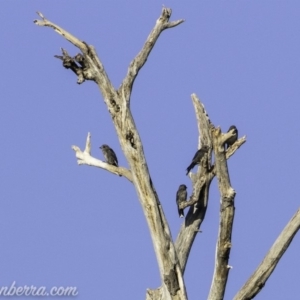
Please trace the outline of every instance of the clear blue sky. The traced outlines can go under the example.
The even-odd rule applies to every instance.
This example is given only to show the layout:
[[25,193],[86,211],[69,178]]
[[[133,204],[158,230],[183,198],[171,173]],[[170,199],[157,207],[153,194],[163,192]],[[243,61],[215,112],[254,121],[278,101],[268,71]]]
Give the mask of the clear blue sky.
[[[143,143],[151,174],[175,239],[182,221],[176,213],[175,196],[179,184],[186,183],[190,194],[191,185],[184,172],[197,148],[198,133],[190,95],[195,92],[202,100],[213,122],[225,131],[234,123],[238,128],[240,135],[247,135],[247,142],[229,161],[231,182],[237,193],[233,240],[230,262],[232,266],[225,298],[230,300],[253,272],[288,221],[299,207],[300,187],[299,183],[300,37],[300,3],[296,1],[188,1],[118,1],[4,1],[0,13],[1,32],[0,131],[1,142],[0,195],[0,286],[10,285],[15,280],[17,285],[54,286],[78,286],[79,292],[78,299],[144,299],[146,288],[156,288],[160,283],[158,269],[147,225],[133,186],[125,179],[93,167],[78,166],[71,145],[75,144],[83,149],[88,131],[92,133],[92,155],[102,159],[98,146],[108,143],[117,153],[120,165],[127,166],[108,112],[96,85],[89,81],[78,87],[75,75],[61,66],[61,62],[53,57],[64,46],[72,56],[79,51],[49,28],[37,27],[32,21],[39,17],[34,13],[39,10],[49,19],[95,47],[115,87],[118,87],[126,73],[128,64],[139,51],[160,14],[163,3],[173,9],[172,20],[183,18],[187,21],[175,28],[163,32],[148,60],[135,82],[132,100],[132,109]],[[212,278],[218,225],[219,195],[215,179],[211,187],[209,208],[202,229],[195,242],[187,265],[185,280],[190,300],[206,299]],[[299,296],[300,259],[300,236],[296,237],[263,290],[255,299],[294,300]]]

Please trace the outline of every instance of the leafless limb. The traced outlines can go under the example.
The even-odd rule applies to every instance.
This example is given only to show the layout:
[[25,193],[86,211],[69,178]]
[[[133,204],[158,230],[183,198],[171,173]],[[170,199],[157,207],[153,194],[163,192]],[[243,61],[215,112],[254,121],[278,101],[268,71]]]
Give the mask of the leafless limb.
[[281,258],[289,246],[300,227],[300,208],[291,219],[278,237],[260,265],[249,279],[236,295],[233,300],[245,300],[252,299],[259,293],[274,270],[278,263]]
[[[80,84],[84,82],[86,78],[87,79],[93,80],[93,73],[90,73],[90,71],[88,65],[86,65],[85,59],[83,55],[79,53],[73,58],[74,57],[69,56],[68,52],[65,49],[61,48],[62,53],[63,55],[62,56],[58,55],[53,56],[63,61],[63,65],[66,69],[70,69],[76,74],[78,78],[77,83]],[[79,62],[80,66],[77,64]]]
[[[180,263],[183,274],[184,273],[189,254],[193,243],[196,236],[199,231],[200,226],[205,216],[208,199],[208,193],[211,182],[213,178],[208,171],[209,165],[205,168],[201,167],[195,176],[190,175],[192,179],[193,184],[192,201],[195,201],[195,205],[191,206],[185,219],[181,227],[175,243],[177,253]],[[192,100],[195,110],[199,134],[199,145],[205,145],[212,146],[210,135],[210,129],[211,123],[203,105],[194,93],[192,95]],[[211,159],[211,151],[209,151],[207,165]]]
[[246,136],[243,136],[243,137],[237,140],[232,146],[227,149],[226,153],[226,157],[227,161],[241,146],[246,142]]
[[[243,137],[239,139],[230,147],[226,150],[226,157],[227,161],[242,145],[246,142],[246,136],[243,136]],[[216,169],[214,163],[211,167],[210,172],[214,177],[216,174]]]
[[[199,196],[194,194],[193,193],[190,197],[190,199],[184,202],[182,202],[179,204],[179,208],[181,209],[185,209],[187,207],[192,206],[198,202],[199,200]],[[206,176],[201,175],[199,180],[195,182],[195,184],[199,184],[199,187],[197,187],[197,191],[198,190],[202,191],[201,190],[205,183]]]
[[[223,300],[230,267],[228,264],[231,245],[232,226],[234,215],[234,204],[235,192],[231,186],[227,166],[227,161],[246,140],[245,136],[236,141],[230,148],[224,150],[224,144],[234,134],[230,132],[222,134],[220,128],[214,128],[202,104],[195,94],[191,95],[195,110],[199,133],[199,146],[207,145],[209,150],[196,174],[189,174],[192,181],[193,191],[189,200],[179,205],[181,209],[191,206],[182,225],[174,246],[171,233],[148,169],[140,137],[135,125],[130,109],[130,98],[134,82],[140,70],[147,60],[159,36],[164,30],[180,24],[185,20],[169,21],[172,11],[168,8],[163,7],[162,12],[154,27],[141,50],[130,64],[126,76],[118,90],[113,87],[101,61],[92,45],[80,40],[62,28],[46,19],[42,14],[38,13],[41,19],[33,21],[36,25],[50,27],[82,51],[73,57],[63,48],[62,55],[54,55],[63,62],[64,67],[73,71],[77,76],[77,83],[81,84],[88,80],[93,80],[99,87],[115,126],[121,147],[128,162],[130,169],[112,166],[91,156],[91,135],[88,134],[85,150],[81,151],[78,146],[72,146],[78,160],[78,164],[84,164],[101,168],[118,175],[125,177],[134,184],[149,227],[159,267],[162,284],[160,288],[153,290],[147,289],[146,300],[186,300],[187,298],[183,276],[190,251],[195,238],[205,217],[208,202],[209,188],[214,176],[218,177],[219,187],[221,194],[221,204],[219,234],[217,244],[214,275],[209,295],[210,300]],[[252,299],[262,288],[291,242],[300,227],[300,210],[298,210],[277,239],[258,268],[233,299],[238,300]],[[215,164],[212,164],[212,147],[214,150]]]
[[44,17],[42,13],[38,12],[37,13],[41,18],[43,20],[34,20],[34,23],[39,26],[44,26],[53,28],[56,32],[63,36],[64,38],[70,42],[75,46],[79,48],[83,53],[85,53],[87,49],[85,44],[77,38],[63,29],[57,25],[51,22]]
[[198,146],[200,149],[201,145],[207,145],[211,148],[212,147],[211,130],[211,122],[207,113],[204,106],[196,94],[192,94],[191,96],[195,111],[198,129],[199,137],[199,141]]
[[218,180],[219,188],[221,195],[221,208],[220,217],[219,234],[217,244],[214,273],[211,287],[208,299],[210,300],[223,299],[224,295],[230,267],[228,264],[231,247],[231,238],[234,214],[234,205],[235,191],[231,186],[227,167],[226,152],[225,154],[224,144],[227,139],[231,137],[231,133],[222,134],[220,128],[214,128],[212,131],[213,143],[215,159],[216,173]]
[[131,172],[127,169],[122,167],[117,167],[113,166],[91,156],[91,135],[92,134],[88,133],[85,150],[81,151],[79,147],[74,145],[72,147],[76,154],[76,158],[78,158],[77,163],[80,165],[87,165],[96,167],[104,169],[114,174],[125,177],[131,182],[133,181]]
[[[150,175],[144,154],[141,140],[128,105],[133,83],[139,71],[146,61],[160,33],[165,29],[173,27],[183,22],[183,20],[172,22],[168,22],[171,15],[171,10],[167,8],[163,8],[161,16],[158,19],[143,48],[130,65],[128,73],[121,86],[118,92],[114,89],[93,46],[89,45],[81,41],[57,25],[45,19],[43,15],[39,13],[42,20],[34,20],[35,24],[42,26],[48,26],[52,28],[81,50],[84,63],[83,72],[83,79],[88,79],[96,82],[102,94],[115,126],[121,147],[128,162],[131,171],[132,179],[147,221],[152,239],[159,267],[162,285],[161,293],[166,300],[172,299],[181,300],[187,299],[184,281],[168,224],[161,206]],[[80,156],[79,148],[75,147],[76,155]],[[77,81],[84,82],[79,77]]]
[[[214,165],[210,167],[211,161],[211,151],[209,151],[208,156],[207,167],[203,168],[203,167],[195,174],[190,173],[193,186],[193,193],[189,202],[195,202],[194,207],[191,207],[181,227],[175,243],[177,253],[183,273],[184,273],[189,254],[194,240],[205,217],[208,201],[209,191],[210,185],[215,175],[215,170]],[[199,134],[199,148],[203,145],[207,145],[212,148],[211,129],[213,126],[205,109],[204,106],[196,95],[192,93],[192,101],[194,106]],[[232,156],[239,147],[247,140],[244,136],[228,149],[226,153],[226,159]],[[201,184],[204,180],[205,184]],[[198,198],[194,196],[198,194]]]
[[130,64],[127,74],[121,85],[119,89],[119,93],[123,96],[125,101],[128,102],[130,101],[130,97],[134,81],[138,74],[138,73],[145,63],[158,38],[162,32],[166,29],[174,27],[185,21],[181,20],[170,22],[169,21],[172,11],[170,8],[163,7],[162,13],[160,17],[157,21],[153,29],[149,35],[142,49]]

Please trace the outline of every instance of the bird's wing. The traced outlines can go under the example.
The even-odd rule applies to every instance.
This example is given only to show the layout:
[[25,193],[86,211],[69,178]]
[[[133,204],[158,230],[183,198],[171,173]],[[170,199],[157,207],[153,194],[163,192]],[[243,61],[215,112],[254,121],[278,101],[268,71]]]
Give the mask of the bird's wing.
[[179,190],[177,193],[177,203],[180,204],[182,202],[186,201],[187,194],[186,190]]
[[198,155],[199,157],[200,151],[201,149],[197,151],[194,156],[192,160],[193,161],[199,160],[198,159]]
[[187,199],[187,191],[185,189],[184,193],[183,197],[184,195],[184,201],[188,200]]
[[116,163],[118,166],[118,161],[117,157],[115,153],[111,148],[110,150],[110,154],[113,159]]
[[178,190],[176,194],[176,202],[178,206],[181,201],[181,196],[180,198],[181,190]]

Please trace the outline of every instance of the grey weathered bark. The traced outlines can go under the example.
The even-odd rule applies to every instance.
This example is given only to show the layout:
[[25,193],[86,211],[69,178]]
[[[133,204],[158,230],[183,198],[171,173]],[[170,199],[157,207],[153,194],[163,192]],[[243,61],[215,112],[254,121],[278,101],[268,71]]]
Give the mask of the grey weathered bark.
[[233,300],[248,300],[252,299],[259,293],[274,270],[278,263],[280,259],[287,249],[298,231],[300,227],[300,208],[298,210],[283,230],[261,263],[256,270],[236,295]]
[[[82,51],[74,57],[71,57],[66,50],[62,49],[62,55],[54,56],[62,61],[65,68],[70,69],[77,75],[77,83],[81,84],[86,80],[93,80],[98,86],[114,123],[121,147],[128,162],[130,169],[110,165],[91,156],[91,135],[88,134],[85,150],[81,151],[78,146],[72,146],[78,160],[78,164],[84,164],[101,168],[120,176],[124,177],[134,184],[150,231],[160,271],[162,286],[155,290],[147,290],[146,300],[179,300],[187,298],[183,276],[192,245],[204,219],[208,203],[210,184],[214,176],[218,177],[221,194],[221,206],[219,236],[217,245],[215,270],[209,299],[223,299],[228,275],[228,262],[231,243],[231,234],[234,211],[234,197],[235,193],[230,184],[226,161],[246,140],[245,136],[241,138],[225,151],[223,146],[226,139],[230,138],[231,133],[222,134],[219,128],[215,130],[209,119],[204,107],[195,94],[191,95],[195,110],[199,133],[199,145],[207,145],[210,149],[202,161],[201,165],[196,174],[189,173],[193,187],[193,192],[189,200],[182,204],[182,208],[190,206],[189,211],[182,225],[175,244],[173,244],[171,233],[161,205],[149,172],[141,140],[133,119],[130,108],[130,99],[133,86],[136,76],[145,63],[159,36],[164,30],[181,24],[183,20],[168,22],[171,15],[171,9],[163,8],[162,13],[148,37],[142,49],[130,64],[127,74],[118,90],[111,83],[101,61],[97,55],[94,47],[80,40],[55,24],[47,20],[42,14],[38,13],[42,20],[34,20],[35,24],[52,28]],[[254,274],[237,295],[235,299],[250,299],[256,295],[268,278],[299,228],[300,224],[300,215],[299,210],[279,237],[262,263]],[[214,148],[215,158],[215,164],[211,164],[212,148]]]
[[[184,222],[183,222],[175,243],[177,253],[183,273],[184,273],[189,254],[193,243],[199,231],[202,222],[205,216],[208,200],[210,184],[214,176],[209,172],[211,157],[211,152],[209,150],[207,160],[203,163],[207,165],[203,168],[199,168],[196,174],[189,173],[193,184],[193,192],[190,200],[192,205],[189,210]],[[199,100],[195,94],[192,94],[192,101],[194,106],[198,128],[199,136],[198,148],[200,149],[201,145],[208,145],[211,150],[212,144],[210,134],[211,123],[203,105]]]
[[[190,200],[187,206],[195,203],[195,206],[191,207],[182,225],[175,243],[177,253],[183,273],[185,269],[189,254],[193,243],[200,229],[200,227],[204,219],[208,203],[210,185],[216,173],[216,169],[214,165],[211,166],[211,150],[208,154],[208,168],[201,168],[196,174],[192,174],[191,177],[193,185],[193,192]],[[195,110],[199,134],[199,144],[198,149],[202,145],[212,146],[211,131],[213,127],[204,106],[195,94],[192,94],[192,100]],[[232,156],[239,147],[246,142],[246,137],[242,137],[231,147],[226,152],[226,159]],[[204,185],[201,184],[204,180]]]
[[[63,48],[63,56],[56,56],[63,60],[64,67],[72,69],[78,76],[78,84],[82,83],[86,80],[92,80],[96,82],[101,92],[110,113],[115,126],[122,149],[130,167],[133,182],[145,215],[150,231],[159,267],[163,288],[164,299],[187,299],[183,277],[171,235],[171,233],[152,181],[150,175],[144,153],[141,140],[130,111],[130,98],[134,81],[139,71],[146,61],[159,36],[163,30],[174,27],[183,22],[183,20],[179,20],[174,22],[168,22],[171,15],[171,9],[163,8],[162,13],[148,37],[144,46],[140,52],[132,62],[129,67],[128,72],[119,89],[115,90],[110,81],[100,60],[93,47],[81,41],[55,24],[49,21],[40,13],[38,13],[42,20],[37,20],[33,21],[38,25],[51,27],[83,52],[80,58],[81,67],[75,64],[76,56],[73,60]],[[75,148],[76,154],[80,155],[79,148]]]
[[230,268],[228,264],[229,257],[231,246],[231,237],[234,214],[234,202],[235,192],[231,186],[228,172],[226,154],[224,145],[227,140],[232,136],[231,132],[222,135],[220,128],[213,129],[213,135],[212,133],[215,157],[216,175],[218,179],[219,188],[221,195],[221,201],[219,233],[216,252],[215,266],[212,284],[208,299],[213,300],[220,300],[224,298],[224,296],[229,270]]

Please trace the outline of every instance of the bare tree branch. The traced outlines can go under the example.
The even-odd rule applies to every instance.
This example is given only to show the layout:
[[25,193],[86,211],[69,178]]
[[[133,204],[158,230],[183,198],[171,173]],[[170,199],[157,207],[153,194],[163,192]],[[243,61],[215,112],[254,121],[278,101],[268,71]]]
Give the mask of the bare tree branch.
[[[127,77],[126,86],[126,91],[119,92],[114,89],[94,48],[79,40],[61,28],[45,19],[42,14],[39,14],[43,21],[35,21],[36,24],[42,26],[50,26],[76,46],[80,48],[83,53],[85,70],[90,77],[85,79],[94,80],[98,85],[110,113],[115,126],[121,147],[130,167],[133,182],[147,221],[152,239],[159,267],[162,284],[162,290],[163,299],[182,300],[187,299],[183,277],[173,242],[170,230],[150,175],[143,149],[142,143],[130,110],[126,103],[129,98],[134,80],[138,72],[145,62],[159,35],[162,30],[168,28],[168,22],[171,15],[171,9],[164,8],[162,14],[158,20],[151,34],[144,47],[134,60],[132,67],[133,73]],[[80,156],[79,148],[75,146],[76,155]],[[173,27],[181,22],[172,23],[169,27]]]
[[[241,138],[225,151],[224,145],[233,135],[233,131],[222,134],[219,128],[215,129],[209,119],[204,107],[195,94],[191,95],[196,114],[199,133],[199,147],[206,144],[209,148],[209,152],[203,158],[196,174],[189,173],[194,188],[189,200],[179,205],[181,209],[191,206],[174,245],[169,227],[149,172],[140,137],[130,110],[130,98],[134,82],[140,70],[145,63],[161,33],[166,29],[175,27],[185,20],[169,21],[172,11],[164,7],[160,16],[148,37],[142,49],[130,64],[126,75],[119,89],[115,90],[94,48],[48,20],[40,13],[41,20],[34,20],[35,25],[50,27],[82,51],[72,58],[66,50],[62,48],[62,55],[54,56],[62,61],[64,67],[73,71],[77,76],[77,83],[81,84],[87,80],[93,80],[98,86],[113,120],[122,149],[131,169],[113,166],[91,156],[91,135],[88,134],[85,150],[81,151],[78,146],[72,146],[78,160],[79,165],[84,164],[101,168],[118,175],[125,177],[134,184],[149,227],[160,271],[162,286],[155,290],[147,290],[146,300],[183,300],[187,299],[183,275],[192,245],[204,218],[207,209],[210,184],[216,174],[218,179],[221,195],[221,205],[219,233],[216,252],[215,270],[208,299],[213,300],[223,300],[230,267],[228,263],[231,246],[231,238],[234,215],[234,204],[235,192],[231,186],[227,166],[227,160],[246,140],[245,136]],[[262,288],[291,242],[300,227],[300,210],[298,210],[271,248],[261,264],[235,297],[235,300],[242,300],[252,299]],[[211,164],[212,150],[212,145],[215,153],[215,165]]]
[[278,263],[281,258],[289,246],[300,227],[300,208],[291,219],[278,237],[273,245],[261,263],[256,270],[236,295],[233,300],[248,300],[252,299],[259,293],[274,270]]
[[[176,240],[175,245],[183,274],[184,273],[189,254],[193,243],[196,236],[199,231],[200,226],[205,216],[208,200],[208,195],[210,184],[213,178],[208,171],[209,165],[205,168],[201,167],[195,176],[190,175],[193,183],[193,191],[190,202],[191,201],[196,203],[191,207],[182,225]],[[212,142],[210,136],[210,129],[211,123],[203,105],[194,93],[191,95],[196,115],[199,134],[199,146],[204,145],[212,146]],[[211,159],[211,149],[208,154],[208,160],[206,162],[208,165]]]
[[179,25],[180,24],[184,22],[184,20],[182,19],[180,20],[174,21],[167,23],[164,29],[167,29],[172,28]]
[[226,159],[228,160],[235,152],[236,151],[246,142],[246,136],[243,136],[243,137],[237,140],[232,146],[227,149],[226,154]]
[[[80,84],[84,82],[86,78],[87,79],[93,79],[93,78],[92,74],[88,74],[90,73],[85,71],[89,69],[78,66],[76,62],[74,62],[80,59],[78,59],[70,57],[68,53],[65,49],[61,48],[63,56],[55,55],[54,57],[59,59],[63,61],[63,65],[66,69],[70,69],[76,74],[78,78],[77,83]],[[84,58],[80,53],[75,56],[81,59],[80,60],[81,65],[85,66],[84,60]]]
[[91,135],[89,132],[87,138],[86,146],[85,150],[82,152],[78,146],[73,145],[72,148],[75,152],[78,159],[77,163],[80,165],[86,165],[93,166],[104,169],[114,174],[125,177],[131,182],[133,181],[131,172],[127,169],[122,167],[117,167],[113,166],[91,156]]
[[[183,273],[184,273],[187,262],[189,255],[191,249],[196,236],[200,231],[199,229],[205,217],[206,210],[207,208],[210,184],[212,180],[213,176],[206,176],[206,181],[204,185],[199,193],[199,197],[196,204],[198,208],[194,211],[193,205],[189,210],[188,213],[181,227],[176,240],[175,244],[177,253]],[[198,192],[198,188],[199,187],[195,186],[193,192]]]
[[44,26],[53,28],[55,31],[61,35],[67,40],[73,44],[77,47],[84,53],[86,52],[86,45],[81,41],[77,38],[63,29],[57,25],[51,22],[44,17],[42,13],[38,12],[36,13],[40,16],[42,20],[34,20],[34,23],[39,26]]
[[[34,20],[35,25],[50,27],[52,28],[75,46],[79,48],[82,51],[84,59],[85,59],[89,70],[87,79],[96,81],[101,91],[104,98],[111,109],[115,110],[114,106],[116,106],[114,100],[111,98],[115,98],[116,92],[113,87],[104,69],[103,65],[100,60],[96,54],[95,49],[91,46],[87,45],[85,42],[81,41],[77,38],[62,28],[46,19],[41,12],[36,12],[43,20]],[[82,81],[79,78],[78,81]],[[112,101],[114,103],[108,103]]]
[[[179,204],[178,208],[182,209],[186,209],[184,208],[191,206],[195,204],[199,201],[199,197],[193,193],[188,200]],[[199,185],[199,187],[196,187],[198,188],[196,189],[201,191],[202,188],[206,182],[206,178],[205,174],[201,174],[199,180],[195,181],[196,182],[194,183]]]
[[211,300],[223,300],[230,267],[228,264],[231,247],[231,238],[234,213],[234,204],[235,192],[231,186],[227,167],[226,152],[225,154],[224,144],[227,139],[231,137],[231,133],[222,134],[220,128],[212,129],[213,142],[215,158],[216,173],[218,180],[219,188],[221,195],[221,208],[220,217],[219,234],[217,244],[214,273],[211,287],[208,299]]
[[125,101],[128,102],[130,101],[130,97],[134,81],[138,73],[145,63],[158,38],[164,29],[175,27],[185,21],[181,20],[170,22],[169,21],[172,11],[170,8],[163,7],[161,15],[157,21],[153,29],[149,35],[142,49],[130,64],[127,74],[121,85],[119,89],[119,93],[123,96]]
[[211,148],[212,147],[211,130],[211,122],[207,113],[204,106],[196,94],[192,94],[191,96],[195,111],[198,129],[199,137],[199,142],[198,146],[200,149],[201,145],[207,145]]
[[[246,142],[246,136],[243,136],[243,137],[239,139],[230,147],[226,150],[226,157],[227,161],[242,145]],[[212,166],[210,170],[214,177],[216,174],[216,170],[215,165],[212,165]]]
[[[210,185],[215,175],[215,167],[211,166],[208,173],[205,168],[201,168],[202,175],[200,175],[199,171],[195,174],[190,173],[193,185],[193,193],[188,202],[188,207],[191,201],[196,203],[194,207],[191,207],[181,227],[175,243],[177,253],[183,273],[184,273],[189,254],[194,240],[205,217],[208,201],[209,191]],[[192,94],[192,99],[196,115],[199,137],[199,148],[203,145],[208,145],[211,147],[212,143],[211,136],[211,129],[212,125],[204,106],[195,94]],[[232,156],[239,147],[247,140],[243,137],[228,149],[226,153],[226,159]],[[211,151],[209,151],[208,158],[208,167],[210,166],[211,156]],[[204,185],[202,187],[202,181],[205,181]],[[198,195],[197,202],[195,195]]]

